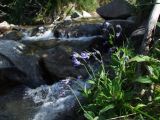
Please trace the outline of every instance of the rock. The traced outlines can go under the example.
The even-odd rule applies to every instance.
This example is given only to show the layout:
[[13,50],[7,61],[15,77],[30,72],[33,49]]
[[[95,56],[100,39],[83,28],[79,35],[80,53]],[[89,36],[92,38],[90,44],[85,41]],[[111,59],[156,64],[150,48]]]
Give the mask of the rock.
[[46,32],[47,30],[48,29],[43,26],[39,26],[34,28],[31,30],[31,36],[37,36],[43,34],[44,34],[45,30]]
[[77,11],[74,11],[72,15],[71,14],[71,18],[80,18],[84,16],[80,15],[82,14]]
[[3,37],[0,37],[0,39],[13,40],[17,40],[15,41],[20,40],[21,40],[21,39],[23,36],[22,32],[14,30],[4,33]]
[[86,78],[87,74],[84,68],[85,67],[82,67],[78,68],[78,69],[74,67],[72,61],[71,56],[74,50],[73,48],[68,46],[62,45],[60,46],[58,46],[54,48],[47,50],[41,55],[41,66],[43,66],[43,70],[46,71],[48,71],[48,73],[47,77],[51,76],[50,77],[51,80],[56,80],[56,79],[58,80],[63,79],[69,76],[72,77],[78,78],[76,77],[80,75]]
[[[110,34],[114,34],[113,35],[115,34],[115,37],[113,41],[112,40],[113,44],[112,45],[108,45],[109,48],[109,46],[112,47],[113,45],[118,46],[120,46],[124,44],[124,43],[130,35],[135,29],[136,26],[134,22],[126,20],[107,20],[109,21],[105,21],[103,25],[103,35],[106,40],[108,40],[110,39]],[[108,43],[106,44],[111,44],[107,41],[106,42]]]
[[5,32],[10,30],[11,28],[12,27],[8,24],[10,23],[7,23],[5,20],[4,22],[0,23],[0,34],[6,33]]
[[[82,80],[66,79],[54,84],[55,85],[49,85],[51,86],[44,85],[35,89],[31,89],[25,86],[18,86],[12,89],[11,91],[4,95],[1,95],[0,100],[0,119],[3,120],[54,120],[73,120],[77,119],[78,115],[76,114],[76,110],[80,108],[77,101],[74,95],[68,85],[72,88],[75,94],[82,103],[84,99],[80,93],[79,90],[83,88],[86,84]],[[82,88],[79,87],[81,86]]]
[[130,36],[130,40],[131,44],[130,44],[134,49],[136,53],[137,53],[141,52],[139,50],[141,46],[142,41],[146,30],[146,28],[145,28],[147,24],[146,20],[145,22],[144,22],[135,30],[134,30]]
[[100,24],[85,24],[81,25],[77,25],[75,26],[65,27],[63,26],[56,29],[55,28],[54,34],[58,36],[54,36],[57,37],[67,37],[65,38],[77,37],[75,38],[81,37],[92,36],[101,35],[102,33],[102,25]]
[[124,0],[113,0],[113,1],[106,5],[101,6],[101,7],[96,10],[99,15],[106,20],[111,19],[125,19],[131,15],[132,15],[133,12],[131,4],[130,6],[129,3]]
[[127,18],[127,21],[131,21],[131,22],[139,24],[138,23],[140,22],[138,17],[136,16],[131,16]]
[[91,15],[91,14],[83,10],[82,12],[82,16],[85,18],[93,17]]
[[137,25],[133,22],[128,20],[108,20],[104,22],[103,25],[103,30],[104,34],[110,35],[108,34],[111,32],[113,32],[113,28],[115,32],[119,32],[117,30],[117,25],[120,25],[121,28],[121,32],[120,33],[124,35],[126,36],[124,37],[129,37],[131,33],[135,30],[136,26]]
[[33,56],[25,55],[24,56],[23,51],[25,47],[23,44],[16,42],[12,40],[1,40],[0,43],[0,52],[1,58],[0,56],[1,64],[0,63],[1,79],[3,80],[0,80],[1,81],[3,81],[0,85],[3,85],[3,82],[6,80],[5,84],[8,81],[13,82],[11,81],[15,82],[14,81],[27,85],[31,87],[35,87],[41,85],[45,83],[42,79],[41,75],[40,75],[38,67],[38,63],[37,59]]

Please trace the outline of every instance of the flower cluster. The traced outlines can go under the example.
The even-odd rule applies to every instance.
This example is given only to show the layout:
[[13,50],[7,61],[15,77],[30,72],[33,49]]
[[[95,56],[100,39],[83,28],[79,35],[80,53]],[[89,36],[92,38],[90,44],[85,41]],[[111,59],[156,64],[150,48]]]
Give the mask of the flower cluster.
[[81,65],[83,65],[83,62],[82,64],[81,60],[87,62],[87,60],[89,60],[92,55],[94,59],[101,63],[101,60],[96,56],[99,55],[101,56],[101,53],[97,50],[94,49],[95,52],[88,52],[84,51],[79,54],[77,52],[73,52],[72,57],[72,61],[75,67],[77,67]]
[[83,51],[82,53],[81,51],[81,54],[76,53],[78,52],[73,52],[72,58],[72,62],[73,62],[75,67],[78,66],[82,65],[82,64],[79,59],[83,59],[84,61],[89,59],[91,55],[91,53]]
[[121,34],[122,32],[122,28],[121,25],[117,24],[119,25],[116,25],[116,35],[117,39]]
[[117,24],[115,27],[110,23],[106,21],[103,23],[103,31],[106,35],[106,31],[108,34],[112,34],[112,32],[115,33],[115,37],[117,37],[117,38],[121,35],[122,31],[122,29],[121,25]]

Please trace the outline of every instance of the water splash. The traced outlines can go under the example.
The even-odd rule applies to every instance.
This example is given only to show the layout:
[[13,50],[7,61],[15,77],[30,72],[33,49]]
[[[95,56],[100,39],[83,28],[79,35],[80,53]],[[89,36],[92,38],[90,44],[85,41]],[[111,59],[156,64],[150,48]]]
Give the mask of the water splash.
[[43,33],[40,33],[34,36],[30,36],[30,33],[26,32],[23,33],[24,37],[22,39],[23,41],[27,40],[31,40],[35,41],[40,40],[46,40],[54,38],[53,37],[53,35],[52,30],[48,30]]
[[62,80],[62,81],[50,86],[44,85],[41,86],[35,89],[31,89],[29,88],[27,89],[25,94],[24,99],[31,98],[36,104],[41,105],[37,113],[34,115],[33,120],[61,120],[65,119],[66,116],[73,116],[74,111],[73,113],[75,107],[77,103],[77,101],[75,97],[70,89],[70,87],[72,88],[74,92],[77,97],[81,98],[80,91],[79,91],[82,87],[86,86],[86,83],[80,80],[75,80],[67,79],[67,82],[66,80]]

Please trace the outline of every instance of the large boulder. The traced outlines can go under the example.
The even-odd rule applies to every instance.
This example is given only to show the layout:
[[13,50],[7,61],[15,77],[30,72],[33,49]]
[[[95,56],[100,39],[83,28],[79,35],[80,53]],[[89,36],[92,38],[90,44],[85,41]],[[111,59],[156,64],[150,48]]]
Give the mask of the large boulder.
[[[116,26],[119,25],[121,26],[123,34],[125,34],[126,38],[127,37],[136,29],[136,22],[134,21],[126,20],[122,20],[119,19],[115,20],[106,20],[103,25],[103,29],[102,27],[103,31],[105,31],[103,30],[108,28],[108,30],[110,26],[111,28],[112,30],[114,28],[116,31]],[[107,27],[105,24],[107,23],[108,24],[109,23],[111,25]]]
[[35,87],[44,84],[44,81],[43,81],[41,76],[39,72],[38,66],[38,62],[36,57],[28,55],[24,55],[23,52],[23,51],[25,47],[23,44],[16,42],[12,40],[1,40],[0,43],[0,68],[1,80],[0,85],[3,85],[5,81],[6,85],[9,80],[9,82],[13,82],[15,81],[21,83],[22,83],[31,87]]
[[97,13],[103,18],[107,20],[110,19],[124,19],[130,16],[133,12],[132,7],[129,3],[124,0],[114,0],[108,4],[102,6],[97,9]]
[[141,52],[139,51],[142,43],[142,41],[144,37],[145,31],[146,33],[146,28],[147,22],[145,21],[135,30],[134,30],[130,36],[130,39],[131,45],[134,49],[136,53],[137,53]]
[[[104,39],[105,37],[108,44],[108,47],[112,47],[114,44],[114,46],[120,46],[124,44],[124,43],[133,31],[135,30],[136,26],[135,22],[128,20],[108,20],[104,22],[103,27],[103,33]],[[111,45],[109,45],[111,44],[107,41],[110,40],[110,34],[115,35],[115,37],[112,42],[113,42],[113,45]]]
[[41,65],[44,71],[46,71],[43,73],[49,73],[45,76],[49,77],[51,77],[47,79],[54,80],[58,80],[63,79],[69,76],[71,77],[75,77],[76,78],[80,75],[84,77],[86,77],[88,75],[85,70],[84,67],[76,68],[73,65],[72,61],[71,56],[74,50],[73,48],[68,46],[62,45],[42,52],[41,55]]
[[[18,86],[13,89],[5,95],[1,95],[0,100],[0,120],[74,120],[78,120],[78,115],[75,114],[75,111],[80,108],[79,107],[77,100],[74,96],[76,95],[80,101],[84,100],[81,95],[79,91],[80,90],[85,87],[86,87],[87,84],[81,80],[67,79],[54,84],[49,86],[45,85],[43,85],[34,89],[29,88],[25,86]],[[71,86],[72,90],[68,87]],[[81,86],[82,88],[79,87]],[[74,90],[74,94],[73,93]]]

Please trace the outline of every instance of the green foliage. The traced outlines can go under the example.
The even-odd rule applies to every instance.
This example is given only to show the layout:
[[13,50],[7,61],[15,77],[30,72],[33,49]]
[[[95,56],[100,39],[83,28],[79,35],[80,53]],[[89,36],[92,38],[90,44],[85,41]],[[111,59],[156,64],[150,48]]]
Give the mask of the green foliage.
[[[45,21],[45,18],[50,17],[51,19],[55,19],[55,17],[56,17],[62,13],[64,13],[64,11],[69,5],[70,4],[75,4],[75,9],[80,10],[93,11],[97,10],[96,9],[99,5],[99,0],[37,0],[11,0],[3,1],[5,0],[1,1],[6,5],[9,6],[12,12],[8,13],[8,21],[11,22],[18,24],[29,23],[27,24],[34,22],[35,20],[40,21]],[[100,2],[105,1],[109,1],[107,0],[103,0]]]
[[[101,64],[98,71],[95,73],[90,72],[88,73],[92,76],[90,80],[88,80],[88,83],[91,84],[91,88],[83,90],[83,94],[86,98],[87,99],[87,103],[83,106],[83,110],[85,110],[84,116],[89,120],[103,120],[113,118],[119,116],[124,116],[129,114],[133,114],[135,113],[136,115],[131,117],[131,118],[140,119],[149,119],[156,120],[155,117],[157,118],[157,113],[153,116],[148,114],[152,111],[152,108],[150,109],[149,105],[153,104],[158,100],[160,100],[160,91],[156,93],[153,99],[156,100],[151,102],[146,102],[146,101],[143,97],[139,96],[139,91],[135,89],[133,90],[134,85],[139,85],[139,87],[148,85],[155,83],[160,83],[160,61],[151,57],[147,56],[144,56],[140,55],[134,56],[131,51],[126,48],[118,48],[117,52],[113,53],[111,59],[111,63],[109,68],[113,71],[114,77],[113,76],[112,78],[108,71],[109,70],[105,70],[105,65],[102,60],[102,57],[98,60]],[[136,73],[136,65],[141,62],[145,62],[147,67],[148,73],[147,75],[137,76]],[[93,69],[90,66],[89,69]],[[86,70],[89,71],[94,71],[92,70]],[[99,56],[101,56],[100,53]]]
[[99,4],[97,0],[76,0],[76,2],[80,9],[81,9],[89,11],[93,11],[97,8]]

